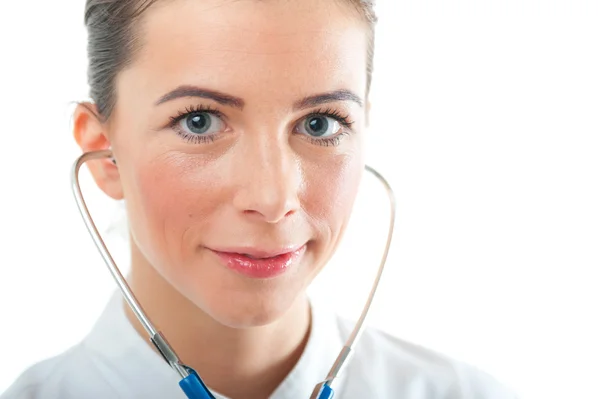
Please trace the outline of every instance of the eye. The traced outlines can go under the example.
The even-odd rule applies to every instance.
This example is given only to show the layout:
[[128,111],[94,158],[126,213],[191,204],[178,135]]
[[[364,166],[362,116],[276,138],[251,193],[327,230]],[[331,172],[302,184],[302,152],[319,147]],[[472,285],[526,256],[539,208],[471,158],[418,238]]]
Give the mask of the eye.
[[220,132],[223,128],[225,124],[218,116],[211,112],[203,111],[199,111],[195,112],[191,112],[179,121],[179,126],[183,132],[193,135],[201,135],[208,136]]
[[315,138],[323,138],[333,136],[339,133],[342,128],[340,122],[333,118],[325,115],[311,115],[302,121],[298,128],[299,132]]

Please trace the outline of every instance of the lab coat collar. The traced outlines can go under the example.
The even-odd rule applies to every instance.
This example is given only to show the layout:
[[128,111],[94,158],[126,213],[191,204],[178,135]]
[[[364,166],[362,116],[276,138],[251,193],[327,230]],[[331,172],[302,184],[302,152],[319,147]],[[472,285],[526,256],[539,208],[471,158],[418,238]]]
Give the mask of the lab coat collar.
[[[111,381],[119,391],[127,391],[125,397],[154,397],[185,398],[178,385],[179,377],[147,343],[137,332],[126,317],[121,294],[117,291],[112,297],[102,315],[84,342],[84,346],[102,358],[104,366],[101,372],[108,373],[104,378]],[[316,384],[324,380],[343,345],[343,340],[335,313],[322,305],[317,306],[311,301],[311,331],[304,351],[294,368],[270,397],[270,399],[296,399],[309,398]],[[227,399],[226,397],[213,392],[218,399]]]

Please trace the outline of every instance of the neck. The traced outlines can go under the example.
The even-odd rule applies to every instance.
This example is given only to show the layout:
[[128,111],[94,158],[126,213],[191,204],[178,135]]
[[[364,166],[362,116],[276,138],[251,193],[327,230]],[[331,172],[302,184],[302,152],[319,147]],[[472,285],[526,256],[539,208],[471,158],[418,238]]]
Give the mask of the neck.
[[[310,328],[310,314],[307,297],[301,296],[280,320],[267,325],[241,329],[228,327],[219,323],[182,295],[172,286],[141,256],[132,250],[132,264],[129,284],[149,317],[158,330],[162,332],[183,362],[196,370],[210,388],[233,399],[242,398],[248,399],[268,397],[286,377],[300,358],[305,346]],[[127,316],[141,336],[147,338],[147,333],[126,305]]]

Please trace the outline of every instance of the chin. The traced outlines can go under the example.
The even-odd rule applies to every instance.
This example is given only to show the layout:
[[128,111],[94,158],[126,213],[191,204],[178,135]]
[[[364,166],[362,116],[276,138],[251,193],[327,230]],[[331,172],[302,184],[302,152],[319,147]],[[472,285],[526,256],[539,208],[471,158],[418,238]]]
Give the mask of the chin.
[[208,301],[204,301],[203,310],[218,323],[231,328],[241,329],[264,326],[272,324],[283,318],[296,308],[302,298],[305,298],[305,293],[301,291],[292,296],[289,289],[285,295],[277,295],[273,292],[257,293],[241,293],[225,300]]
[[209,318],[226,327],[238,329],[266,326],[288,317],[292,318],[301,317],[307,308],[306,290],[314,273],[314,254],[309,250],[302,261],[282,274],[272,278],[251,278],[228,268],[210,258],[197,258],[169,276],[170,285]]
[[272,324],[286,317],[295,317],[306,309],[306,289],[311,279],[312,255],[309,251],[303,261],[291,268],[281,275],[268,279],[246,277],[215,262],[203,262],[204,267],[196,269],[197,274],[192,277],[187,273],[187,278],[180,280],[180,291],[203,312],[220,324],[228,327],[241,329],[246,328],[258,327]]

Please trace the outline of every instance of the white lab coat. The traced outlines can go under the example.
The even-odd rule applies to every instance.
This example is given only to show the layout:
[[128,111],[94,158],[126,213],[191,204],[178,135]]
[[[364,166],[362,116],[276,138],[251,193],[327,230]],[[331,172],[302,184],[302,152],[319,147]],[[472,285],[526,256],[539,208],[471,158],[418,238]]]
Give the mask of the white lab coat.
[[[126,317],[119,294],[115,294],[89,335],[80,343],[63,354],[35,365],[22,374],[0,399],[186,399],[178,386],[179,377],[134,329]],[[336,399],[516,399],[514,395],[485,373],[418,346],[410,344],[378,331],[367,329],[361,337],[352,360],[334,385]],[[308,399],[315,385],[324,379],[354,324],[341,320],[322,306],[312,304],[313,325],[307,345],[297,365],[269,399]],[[227,399],[220,395],[214,395],[219,399]]]

